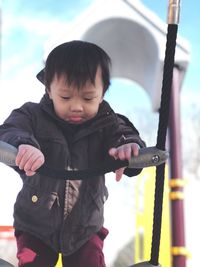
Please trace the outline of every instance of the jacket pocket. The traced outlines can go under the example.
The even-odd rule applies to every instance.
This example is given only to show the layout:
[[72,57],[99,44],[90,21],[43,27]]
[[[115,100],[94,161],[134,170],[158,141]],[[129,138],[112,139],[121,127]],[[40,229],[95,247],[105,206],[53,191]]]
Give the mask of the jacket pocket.
[[46,192],[40,191],[36,188],[25,183],[22,189],[19,193],[17,197],[16,202],[14,206],[14,212],[15,226],[20,229],[43,234],[49,234],[56,230],[60,224],[60,220],[61,216],[59,215],[60,211],[59,202],[58,196],[56,192]]
[[96,227],[102,225],[103,223],[104,204],[108,197],[108,194],[106,186],[101,192],[93,192],[95,191],[91,190],[88,198],[88,203],[87,210],[85,210],[84,217],[85,226],[86,225]]
[[93,201],[98,209],[101,210],[108,197],[108,191],[106,187],[105,186],[102,192],[95,192],[92,190],[90,191],[90,195]]

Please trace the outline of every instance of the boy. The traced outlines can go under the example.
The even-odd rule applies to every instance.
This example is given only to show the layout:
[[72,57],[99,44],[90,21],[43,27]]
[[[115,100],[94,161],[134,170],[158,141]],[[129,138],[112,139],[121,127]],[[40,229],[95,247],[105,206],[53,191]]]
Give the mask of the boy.
[[[137,156],[139,147],[143,148],[144,144],[134,126],[124,117],[115,113],[103,97],[110,84],[110,57],[99,47],[91,43],[80,41],[72,41],[60,45],[53,49],[47,58],[45,68],[38,76],[45,85],[46,93],[39,103],[26,103],[21,108],[14,110],[8,118],[0,128],[0,139],[18,147],[18,153],[16,159],[17,170],[23,181],[23,186],[17,197],[14,209],[14,224],[17,243],[17,255],[20,267],[30,266],[39,267],[55,267],[59,252],[62,254],[63,267],[105,267],[103,252],[103,241],[109,231],[103,227],[103,207],[108,195],[103,174],[83,180],[64,180],[59,178],[55,179],[37,173],[37,169],[44,164],[57,169],[70,169],[77,170],[97,167],[102,161],[107,161],[111,158],[123,160],[128,159],[132,156]],[[120,181],[123,172],[129,176],[137,175],[141,170],[122,168],[116,171],[116,180]]]

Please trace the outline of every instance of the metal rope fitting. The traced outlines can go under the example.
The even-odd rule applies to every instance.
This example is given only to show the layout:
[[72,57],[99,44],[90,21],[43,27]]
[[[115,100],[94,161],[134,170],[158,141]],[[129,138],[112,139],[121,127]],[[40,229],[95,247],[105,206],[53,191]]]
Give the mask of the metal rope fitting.
[[177,24],[179,23],[180,11],[180,0],[169,0],[168,11],[168,20],[167,18],[168,24]]

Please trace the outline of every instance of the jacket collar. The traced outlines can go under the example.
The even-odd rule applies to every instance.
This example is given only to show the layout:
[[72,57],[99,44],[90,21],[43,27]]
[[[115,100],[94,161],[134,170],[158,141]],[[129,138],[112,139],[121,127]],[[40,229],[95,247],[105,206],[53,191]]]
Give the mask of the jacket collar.
[[41,107],[55,122],[57,124],[61,127],[67,131],[72,134],[75,134],[74,137],[73,141],[77,141],[76,140],[81,138],[96,131],[98,131],[103,128],[114,123],[115,121],[113,115],[115,114],[108,103],[104,99],[102,102],[99,107],[99,110],[96,116],[90,120],[83,123],[84,124],[77,125],[73,125],[65,121],[60,118],[55,114],[52,100],[49,97],[47,93],[43,96],[43,97],[40,102]]

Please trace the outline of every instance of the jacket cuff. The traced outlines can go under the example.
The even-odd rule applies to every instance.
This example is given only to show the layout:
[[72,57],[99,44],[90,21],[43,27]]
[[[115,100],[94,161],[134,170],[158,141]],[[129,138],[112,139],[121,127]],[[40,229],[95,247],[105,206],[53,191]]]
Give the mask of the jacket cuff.
[[35,140],[34,136],[30,135],[25,135],[19,134],[21,135],[11,136],[7,136],[7,138],[3,138],[0,140],[7,142],[12,145],[16,147],[17,149],[19,145],[24,144],[31,145],[39,149],[40,149],[40,146],[36,139]]
[[122,135],[117,141],[117,143],[115,147],[117,147],[130,143],[134,143],[139,144],[137,145],[141,148],[146,146],[144,142],[140,139],[138,135],[132,136],[128,136]]
[[124,174],[129,177],[136,176],[141,173],[142,169],[138,169],[128,168],[128,167],[124,170]]

